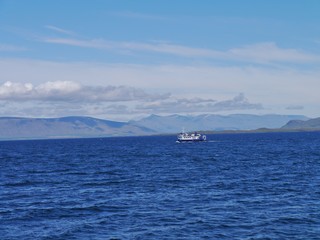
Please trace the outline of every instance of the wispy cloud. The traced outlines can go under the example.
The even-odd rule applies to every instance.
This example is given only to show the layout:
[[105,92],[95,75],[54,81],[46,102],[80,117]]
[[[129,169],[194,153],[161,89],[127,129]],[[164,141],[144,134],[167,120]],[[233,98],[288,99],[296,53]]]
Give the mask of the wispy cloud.
[[9,44],[1,44],[0,42],[0,52],[11,52],[26,51],[27,49],[23,47],[18,46]]
[[222,52],[215,51],[207,49],[195,48],[186,47],[184,46],[158,42],[154,43],[123,42],[108,41],[101,39],[85,40],[81,40],[69,38],[45,38],[43,42],[58,44],[69,45],[71,46],[82,47],[100,49],[106,50],[125,51],[131,51],[136,52],[141,51],[161,53],[165,54],[169,54],[186,57],[225,57]]
[[75,33],[71,31],[61,28],[51,25],[46,25],[45,28],[52,30],[56,32],[68,35],[75,35]]
[[151,101],[168,98],[171,94],[149,94],[140,89],[124,86],[84,86],[74,82],[68,81],[58,81],[54,82],[48,82],[35,86],[30,83],[20,83],[6,82],[0,86],[0,100],[23,101],[31,100],[48,101],[63,101],[70,102],[68,101],[93,102],[110,102],[133,101]]
[[125,52],[129,51],[138,53],[139,52],[150,52],[162,54],[167,54],[181,57],[218,59],[250,62],[261,63],[284,62],[295,63],[312,62],[316,62],[320,61],[320,56],[314,55],[300,50],[287,48],[280,48],[276,43],[272,42],[256,43],[258,44],[249,45],[237,48],[233,48],[226,51],[221,51],[205,48],[199,48],[160,42],[145,43],[137,42],[123,42],[109,41],[102,39],[96,39],[88,40],[69,38],[45,38],[41,40],[48,43],[68,45],[72,46],[116,51],[121,52]]
[[169,18],[159,15],[153,15],[139,12],[127,11],[120,11],[118,12],[110,12],[109,14],[113,16],[128,18],[136,19],[149,20],[166,20]]
[[266,42],[264,43],[260,43],[252,45],[245,46],[241,48],[230,49],[227,53],[229,55],[239,59],[250,59],[254,61],[263,62],[308,62],[319,61],[320,57],[315,55],[310,54],[294,49],[287,49],[278,47],[274,42]]
[[305,108],[303,106],[299,105],[293,105],[289,106],[285,109],[290,110],[302,110]]

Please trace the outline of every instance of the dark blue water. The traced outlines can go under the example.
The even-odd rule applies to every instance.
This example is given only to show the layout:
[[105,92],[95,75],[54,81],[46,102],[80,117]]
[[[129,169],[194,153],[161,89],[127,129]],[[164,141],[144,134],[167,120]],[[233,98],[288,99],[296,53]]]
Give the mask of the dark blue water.
[[94,139],[25,141],[0,142],[0,239],[247,239],[320,239],[320,133],[274,133],[266,134],[211,135],[208,142],[178,144],[174,136]]

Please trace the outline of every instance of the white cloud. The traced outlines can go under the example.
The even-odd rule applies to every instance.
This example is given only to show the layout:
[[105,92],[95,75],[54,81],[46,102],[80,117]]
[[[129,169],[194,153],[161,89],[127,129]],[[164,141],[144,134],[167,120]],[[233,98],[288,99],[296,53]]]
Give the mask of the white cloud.
[[[286,106],[304,106],[304,109],[296,110],[295,114],[304,114],[308,116],[318,116],[320,110],[319,106],[320,98],[319,92],[320,84],[320,70],[314,68],[305,70],[286,67],[279,67],[275,68],[258,66],[234,67],[222,67],[211,65],[159,65],[107,64],[90,62],[56,62],[22,59],[0,59],[0,82],[11,81],[11,83],[32,83],[33,89],[48,82],[70,82],[78,84],[82,87],[91,86],[103,86],[102,89],[108,86],[132,86],[136,89],[142,89],[145,94],[156,97],[167,92],[171,93],[172,97],[160,102],[173,102],[172,107],[178,101],[186,100],[180,110],[177,106],[177,112],[186,109],[187,101],[199,102],[203,105],[209,103],[213,105],[215,101],[220,102],[224,99],[232,99],[238,92],[244,92],[249,99],[251,103],[263,103],[264,109],[253,109],[231,110],[222,114],[235,113],[249,113],[264,114],[271,113],[292,114],[292,110],[287,110]],[[83,93],[72,99],[72,93],[67,94],[68,98],[62,95],[57,95],[61,100],[53,100],[62,103],[80,101],[84,99],[81,104],[86,101],[92,105],[82,106],[83,114],[89,113],[93,116],[106,117],[111,108],[105,110],[105,106],[96,106],[92,96],[87,96]],[[124,110],[124,114],[130,113],[134,110],[134,106],[127,106],[133,101],[126,101],[127,110]],[[145,105],[158,102],[152,97],[142,100],[140,96],[141,101],[149,101]],[[123,105],[114,100],[111,105]],[[60,116],[68,107],[59,111]],[[25,101],[16,103],[22,105]],[[112,109],[114,114],[118,109]],[[26,93],[22,94],[26,100]],[[66,111],[64,115],[70,115]],[[99,115],[94,115],[95,111]]]
[[240,93],[240,94],[236,96],[232,99],[218,102],[213,105],[213,109],[217,109],[218,111],[225,110],[230,110],[257,109],[263,109],[263,108],[262,104],[256,103],[250,103],[243,93]]
[[64,81],[48,82],[34,86],[30,83],[15,83],[8,81],[1,85],[0,86],[0,100],[23,101],[29,100],[50,101],[69,101],[92,102],[107,102],[130,101],[150,101],[168,98],[170,94],[149,94],[140,89],[124,86],[83,86],[78,83],[69,81]]
[[137,110],[145,111],[149,113],[200,113],[217,112],[226,111],[243,110],[247,110],[252,109],[259,110],[263,109],[262,104],[256,103],[250,103],[243,93],[242,93],[231,99],[220,101],[209,99],[193,98],[195,99],[170,99],[167,101],[159,101],[145,104],[137,106]]
[[0,115],[5,116],[38,117],[54,117],[76,115],[85,115],[122,121],[126,120],[130,120],[138,116],[145,116],[151,114],[170,114],[174,113],[183,114],[218,113],[229,113],[233,111],[263,109],[262,104],[251,103],[245,98],[243,94],[241,94],[231,99],[218,101],[210,99],[176,99],[172,97],[166,100],[165,99],[147,103],[135,102],[85,102],[77,101],[73,102],[67,101],[39,101],[39,99],[20,102],[7,100],[8,101],[0,101],[3,105],[0,109]]

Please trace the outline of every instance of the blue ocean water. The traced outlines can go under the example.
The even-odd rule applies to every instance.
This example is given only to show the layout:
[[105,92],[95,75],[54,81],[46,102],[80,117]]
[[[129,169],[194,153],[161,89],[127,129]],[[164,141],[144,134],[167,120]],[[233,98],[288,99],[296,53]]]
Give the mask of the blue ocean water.
[[175,136],[112,138],[94,139],[19,141],[0,142],[0,239],[246,239],[320,239],[320,132],[308,133],[224,134],[208,136],[209,141],[196,143],[175,143]]

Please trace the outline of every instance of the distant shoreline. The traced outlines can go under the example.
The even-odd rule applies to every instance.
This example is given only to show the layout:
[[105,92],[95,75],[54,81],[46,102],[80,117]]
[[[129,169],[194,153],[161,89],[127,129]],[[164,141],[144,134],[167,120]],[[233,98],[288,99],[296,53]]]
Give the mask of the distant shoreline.
[[274,129],[262,128],[258,128],[260,129],[250,130],[225,130],[207,131],[199,131],[199,133],[206,134],[231,134],[246,133],[250,134],[251,133],[273,133],[300,132],[320,132],[320,129],[304,128],[306,129],[284,129],[278,128]]
[[[21,138],[6,138],[0,139],[0,142],[11,141],[21,141],[44,140],[59,140],[76,139],[80,139],[111,138],[115,138],[138,137],[142,137],[165,136],[174,136],[178,134],[179,133],[158,133],[160,134],[141,135],[137,135],[109,136],[61,136],[53,137],[55,136],[47,137],[40,137],[38,138],[34,137],[27,138],[29,137]],[[245,134],[266,133],[283,133],[306,132],[320,132],[320,129],[305,128],[303,129],[284,129],[278,128],[274,129],[260,128],[259,129],[251,130],[227,130],[199,131],[195,131],[202,134],[210,135],[227,134]],[[189,131],[192,132],[196,132],[194,131]]]
[[[213,135],[222,134],[245,134],[264,133],[285,133],[304,132],[320,132],[320,129],[284,129],[278,128],[274,129],[260,128],[259,129],[251,130],[218,130],[202,131],[204,130],[198,131],[187,131],[190,132],[197,132],[201,134]],[[160,134],[147,135],[150,136],[171,136],[179,134],[177,133],[158,133]]]

